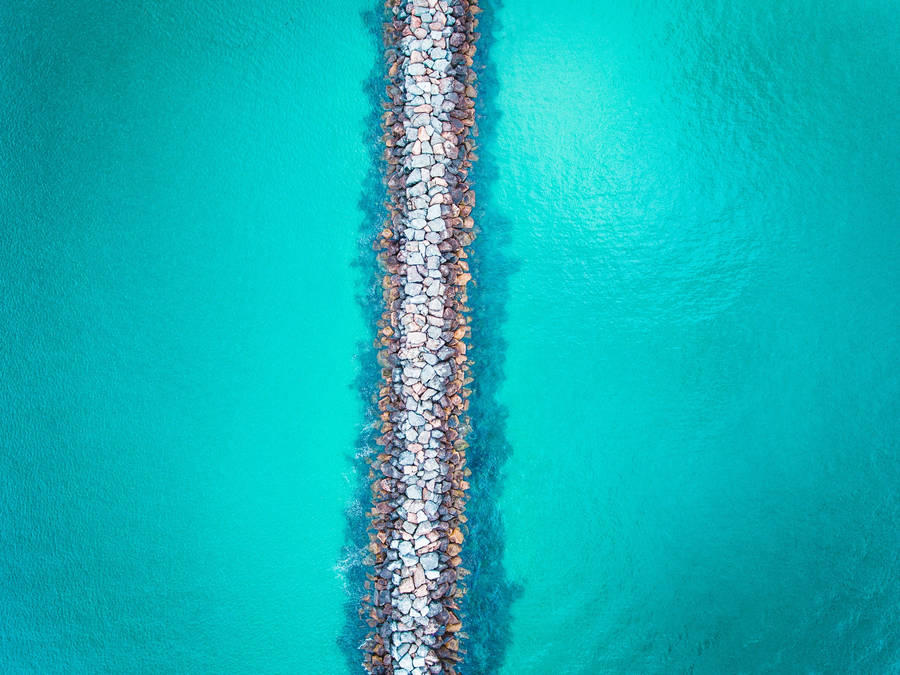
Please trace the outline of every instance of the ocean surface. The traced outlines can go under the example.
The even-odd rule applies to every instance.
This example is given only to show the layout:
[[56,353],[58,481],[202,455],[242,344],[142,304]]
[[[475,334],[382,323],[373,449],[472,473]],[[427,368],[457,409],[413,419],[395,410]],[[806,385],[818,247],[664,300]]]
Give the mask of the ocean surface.
[[[480,161],[475,173],[481,235],[475,244],[473,444],[467,606],[469,673],[900,673],[900,150],[900,12],[891,1],[644,2],[495,0],[483,4]],[[352,608],[363,562],[358,547],[372,364],[371,242],[382,198],[377,182],[377,45],[369,2],[38,2],[0,9],[0,672],[345,673],[356,660]]]
[[335,639],[343,624],[344,584],[339,569],[351,462],[364,407],[355,387],[358,344],[368,333],[356,299],[361,190],[369,159],[364,137],[369,104],[362,86],[378,56],[360,17],[366,3],[220,2],[125,3],[119,2],[31,3],[27,9],[3,5],[0,267],[2,352],[0,390],[0,490],[0,672],[338,673],[345,663]]

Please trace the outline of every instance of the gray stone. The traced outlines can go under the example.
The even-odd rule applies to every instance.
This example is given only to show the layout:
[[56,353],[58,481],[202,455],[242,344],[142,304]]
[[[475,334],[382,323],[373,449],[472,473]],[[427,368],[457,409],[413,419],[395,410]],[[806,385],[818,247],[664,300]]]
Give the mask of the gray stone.
[[430,552],[432,553],[423,554],[420,558],[421,563],[425,571],[434,570],[438,567],[440,560],[438,552]]

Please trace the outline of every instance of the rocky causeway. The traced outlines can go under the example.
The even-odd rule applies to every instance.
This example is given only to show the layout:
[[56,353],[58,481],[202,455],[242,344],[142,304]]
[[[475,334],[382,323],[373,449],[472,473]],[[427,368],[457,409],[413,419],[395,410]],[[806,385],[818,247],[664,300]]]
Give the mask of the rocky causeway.
[[380,451],[371,466],[372,494],[370,549],[373,557],[364,612],[372,630],[364,646],[366,670],[375,674],[416,675],[456,672],[460,659],[462,550],[465,526],[467,397],[468,363],[466,340],[469,330],[466,286],[470,279],[466,249],[473,239],[473,192],[466,181],[474,156],[475,95],[474,61],[478,6],[465,0],[388,0],[384,30],[387,91],[383,121],[388,213],[379,240],[384,305],[378,340],[383,379],[378,402],[381,428]]

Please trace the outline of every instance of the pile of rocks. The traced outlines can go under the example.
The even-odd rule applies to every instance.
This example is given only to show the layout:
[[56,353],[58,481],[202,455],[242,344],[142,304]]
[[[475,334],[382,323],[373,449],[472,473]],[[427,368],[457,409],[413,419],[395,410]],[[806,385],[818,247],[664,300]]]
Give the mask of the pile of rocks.
[[366,610],[373,631],[365,645],[367,671],[400,675],[454,672],[459,659],[459,586],[466,480],[464,432],[467,424],[466,285],[470,279],[465,248],[473,240],[471,212],[475,197],[466,182],[475,143],[469,134],[475,122],[473,62],[478,8],[473,0],[388,0],[389,21],[385,26],[389,80],[383,126],[390,216],[380,240],[385,308],[379,334],[384,382],[379,396],[383,450],[372,463],[373,498],[371,544],[374,561]]

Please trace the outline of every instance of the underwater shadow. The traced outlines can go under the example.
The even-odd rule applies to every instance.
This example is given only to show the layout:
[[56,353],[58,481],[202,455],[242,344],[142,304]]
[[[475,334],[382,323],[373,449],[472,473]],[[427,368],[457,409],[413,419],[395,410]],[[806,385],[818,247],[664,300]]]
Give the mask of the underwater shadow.
[[502,6],[502,0],[483,0],[478,29],[481,35],[477,47],[475,67],[478,75],[478,95],[476,99],[476,116],[478,128],[478,157],[469,176],[476,195],[474,215],[478,235],[470,248],[469,261],[475,283],[469,286],[472,335],[470,341],[472,393],[469,399],[469,413],[472,430],[468,436],[467,465],[471,472],[467,505],[468,531],[462,554],[463,564],[471,573],[465,578],[466,592],[462,605],[464,629],[468,636],[464,643],[465,654],[460,672],[484,674],[497,673],[502,666],[510,639],[512,605],[522,590],[519,584],[511,582],[504,569],[505,529],[499,505],[503,481],[502,468],[513,451],[506,435],[507,410],[498,402],[497,395],[504,378],[506,343],[502,333],[509,293],[509,277],[519,265],[508,253],[512,223],[499,209],[490,209],[492,188],[498,176],[499,163],[491,143],[500,115],[495,101],[499,83],[490,51],[497,26],[496,13]]
[[364,416],[356,442],[351,479],[353,492],[352,500],[345,512],[346,520],[341,569],[345,584],[344,625],[337,641],[345,659],[348,673],[364,673],[362,645],[371,629],[361,614],[362,599],[367,592],[365,585],[373,563],[368,550],[370,521],[367,514],[371,506],[370,460],[379,453],[377,443],[379,414],[376,403],[381,379],[381,368],[378,363],[375,342],[382,310],[381,270],[378,263],[374,245],[387,215],[387,193],[384,177],[381,117],[387,79],[382,58],[384,47],[382,33],[383,13],[371,9],[363,13],[362,19],[376,54],[372,69],[362,85],[369,104],[362,140],[366,148],[369,161],[358,205],[364,216],[359,226],[357,258],[353,265],[357,270],[357,300],[368,332],[367,338],[359,343],[356,352],[359,364],[355,387],[364,402]]

